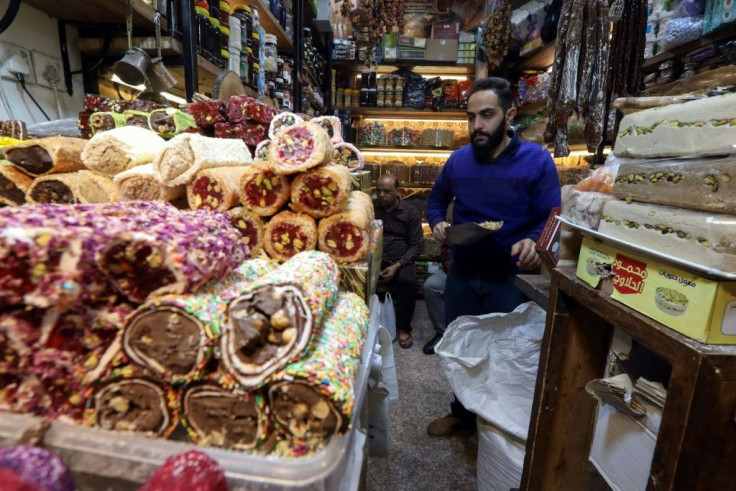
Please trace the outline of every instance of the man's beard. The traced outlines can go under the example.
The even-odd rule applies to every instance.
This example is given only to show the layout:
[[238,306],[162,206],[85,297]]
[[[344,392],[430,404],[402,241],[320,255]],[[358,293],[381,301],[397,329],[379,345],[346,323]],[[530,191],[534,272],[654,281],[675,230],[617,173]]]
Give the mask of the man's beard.
[[[478,130],[474,131],[471,135],[471,145],[475,158],[480,161],[487,161],[491,160],[491,155],[502,142],[507,131],[506,124],[506,117],[493,133],[488,133]],[[475,140],[475,136],[486,136],[486,140],[484,143],[480,143]]]

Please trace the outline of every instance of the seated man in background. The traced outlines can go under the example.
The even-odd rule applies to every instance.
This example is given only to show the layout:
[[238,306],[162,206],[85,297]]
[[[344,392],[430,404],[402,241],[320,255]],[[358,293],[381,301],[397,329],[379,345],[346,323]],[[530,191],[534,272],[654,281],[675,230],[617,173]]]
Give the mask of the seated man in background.
[[442,337],[447,326],[445,318],[444,296],[445,284],[447,276],[447,272],[452,265],[453,257],[451,247],[443,244],[441,248],[441,254],[442,268],[436,272],[426,280],[423,286],[423,290],[425,302],[429,317],[433,325],[435,332],[435,336],[426,343],[423,348],[423,352],[428,355],[435,354],[434,348],[437,343]]
[[377,200],[374,204],[375,218],[383,221],[383,255],[379,278],[388,284],[397,301],[396,319],[398,340],[401,347],[407,349],[413,345],[411,322],[415,308],[416,278],[414,263],[419,253],[422,241],[421,217],[417,209],[404,201],[398,196],[399,181],[395,176],[385,175],[379,178],[376,183]]

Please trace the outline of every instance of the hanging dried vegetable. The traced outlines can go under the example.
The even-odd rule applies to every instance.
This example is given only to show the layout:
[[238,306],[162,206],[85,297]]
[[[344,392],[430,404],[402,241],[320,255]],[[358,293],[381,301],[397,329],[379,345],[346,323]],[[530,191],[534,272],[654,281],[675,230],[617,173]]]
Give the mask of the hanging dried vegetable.
[[555,142],[555,157],[562,157],[569,154],[567,128],[569,120],[575,110],[580,118],[585,121],[584,135],[590,152],[594,151],[601,144],[605,109],[605,93],[608,70],[609,38],[610,27],[608,17],[608,5],[606,0],[564,0],[558,30],[555,60],[550,82],[548,105],[548,122],[545,131],[545,142]]
[[495,5],[491,7],[491,12],[484,23],[483,40],[486,50],[486,55],[488,67],[488,71],[492,72],[500,67],[508,51],[509,40],[511,35],[510,26],[511,2],[502,0]]

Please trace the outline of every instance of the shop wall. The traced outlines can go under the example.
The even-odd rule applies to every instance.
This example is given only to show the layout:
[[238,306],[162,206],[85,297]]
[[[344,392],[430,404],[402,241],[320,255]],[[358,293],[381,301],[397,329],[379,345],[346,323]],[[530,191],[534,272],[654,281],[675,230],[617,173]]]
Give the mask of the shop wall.
[[[9,28],[0,35],[0,41],[10,43],[31,50],[33,57],[44,55],[50,57],[61,66],[61,56],[57,20],[22,2],[18,14]],[[61,72],[60,89],[58,93],[61,114],[59,114],[53,89],[36,84],[27,84],[28,89],[51,119],[75,117],[81,109],[84,93],[81,73],[73,76],[73,95],[69,96],[66,92]],[[23,90],[17,80],[2,79],[1,82],[14,118],[25,121],[29,124],[46,121],[46,119],[33,102]],[[78,30],[72,26],[67,26],[67,37],[69,48],[70,63],[73,71],[81,67],[80,55],[77,46]],[[0,120],[11,119],[10,113],[4,102],[0,100]],[[0,0],[0,15],[5,14],[10,0]]]

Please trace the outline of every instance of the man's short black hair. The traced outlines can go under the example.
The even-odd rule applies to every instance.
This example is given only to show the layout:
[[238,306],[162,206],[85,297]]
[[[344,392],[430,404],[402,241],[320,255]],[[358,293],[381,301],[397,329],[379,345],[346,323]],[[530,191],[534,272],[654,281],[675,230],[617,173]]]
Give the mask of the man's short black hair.
[[476,92],[487,90],[493,91],[498,97],[499,106],[504,110],[504,112],[511,108],[513,104],[513,96],[509,82],[506,79],[498,77],[479,78],[474,82],[469,91],[469,97]]

